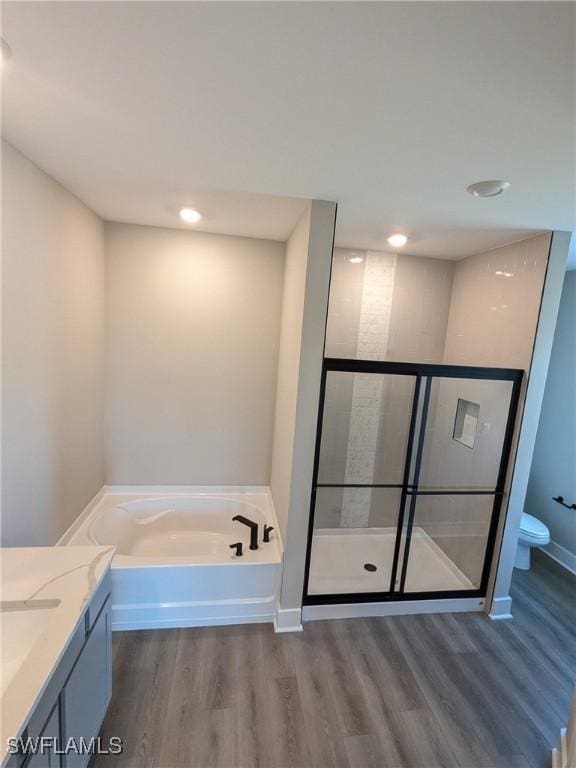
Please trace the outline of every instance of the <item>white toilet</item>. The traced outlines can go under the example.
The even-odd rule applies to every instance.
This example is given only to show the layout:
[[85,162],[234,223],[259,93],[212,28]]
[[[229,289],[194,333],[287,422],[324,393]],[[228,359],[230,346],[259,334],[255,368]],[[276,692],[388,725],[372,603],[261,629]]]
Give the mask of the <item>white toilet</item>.
[[523,512],[521,520],[520,532],[517,547],[514,566],[519,569],[526,570],[530,569],[530,551],[532,547],[540,547],[546,545],[550,542],[550,533],[548,527],[541,521],[529,514]]

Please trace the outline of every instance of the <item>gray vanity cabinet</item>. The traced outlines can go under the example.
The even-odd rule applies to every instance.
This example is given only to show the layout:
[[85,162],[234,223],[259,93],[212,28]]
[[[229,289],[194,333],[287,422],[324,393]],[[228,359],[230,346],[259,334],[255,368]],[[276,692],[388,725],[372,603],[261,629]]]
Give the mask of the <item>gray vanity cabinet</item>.
[[[10,755],[1,768],[85,768],[93,755],[83,753],[81,745],[97,739],[111,697],[112,687],[111,607],[111,580],[109,571],[91,600],[58,665],[48,682],[44,693],[29,719],[26,727],[21,735],[24,740],[48,737],[58,748],[43,753]],[[72,739],[74,747],[69,746]]]
[[[26,768],[60,768],[61,764],[61,756],[57,753],[52,751],[47,753],[33,755],[26,765]],[[40,735],[42,737],[46,737],[54,740],[54,744],[58,742],[60,733],[60,711],[58,702],[54,707],[50,716]]]
[[[97,737],[109,703],[111,694],[111,642],[109,597],[93,625],[80,655],[63,689],[61,699],[63,731],[63,743],[67,744],[72,739],[79,745],[82,739],[88,741],[92,737]],[[70,752],[66,757],[66,768],[82,768],[88,764],[91,755],[77,754]]]

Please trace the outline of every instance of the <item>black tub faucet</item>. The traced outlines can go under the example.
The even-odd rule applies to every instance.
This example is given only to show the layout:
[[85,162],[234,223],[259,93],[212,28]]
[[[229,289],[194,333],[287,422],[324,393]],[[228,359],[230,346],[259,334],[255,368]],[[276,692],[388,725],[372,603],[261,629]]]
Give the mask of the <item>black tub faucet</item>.
[[250,528],[250,550],[258,550],[258,524],[241,515],[237,515],[232,518],[232,520],[242,523]]
[[228,545],[230,549],[234,549],[235,551],[235,556],[240,557],[243,555],[243,546],[242,542],[238,542],[236,543]]
[[273,526],[264,525],[263,534],[263,542],[265,543],[269,543],[270,539],[270,533],[274,530]]

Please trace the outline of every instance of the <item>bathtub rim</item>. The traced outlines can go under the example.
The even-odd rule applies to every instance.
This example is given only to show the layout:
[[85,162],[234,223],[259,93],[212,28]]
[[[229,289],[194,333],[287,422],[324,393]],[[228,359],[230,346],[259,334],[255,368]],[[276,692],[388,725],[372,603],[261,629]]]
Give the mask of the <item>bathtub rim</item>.
[[[277,536],[279,562],[283,562],[284,545],[270,488],[269,486],[242,485],[241,486],[209,485],[104,485],[95,495],[69,527],[57,541],[55,546],[69,546],[73,538],[86,523],[95,510],[108,496],[119,495],[135,496],[131,501],[149,498],[161,498],[165,496],[212,495],[232,494],[239,495],[262,494],[266,496]],[[189,567],[195,565],[237,565],[238,561],[195,563],[159,557],[140,557],[115,553],[112,567]],[[248,562],[243,560],[242,565],[256,565],[264,563],[277,563],[278,559]]]

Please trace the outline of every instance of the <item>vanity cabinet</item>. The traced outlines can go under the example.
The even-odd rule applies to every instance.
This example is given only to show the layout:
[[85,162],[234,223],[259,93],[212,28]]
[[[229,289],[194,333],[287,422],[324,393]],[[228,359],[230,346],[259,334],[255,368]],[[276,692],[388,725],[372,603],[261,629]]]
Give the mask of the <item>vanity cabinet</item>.
[[[62,691],[61,700],[63,731],[63,743],[67,744],[72,738],[76,744],[80,744],[82,738],[87,741],[98,734],[110,700],[111,692],[111,640],[109,598],[95,622],[78,659]],[[66,768],[83,768],[88,762],[90,756],[70,752],[66,757]]]
[[[89,745],[91,740],[97,738],[111,697],[112,687],[111,606],[111,578],[108,572],[87,607],[57,667],[53,673],[21,736],[24,741],[28,738],[34,741],[43,737],[46,747],[41,754],[11,755],[5,764],[5,768],[86,768],[92,755],[80,753],[81,743]],[[74,743],[74,748],[67,747],[72,739]]]
[[[33,755],[26,764],[26,768],[60,768],[61,764],[60,755],[55,751],[51,749],[49,751]],[[48,721],[40,734],[41,738],[49,738],[53,744],[57,744],[60,736],[60,712],[59,701],[53,709]]]

